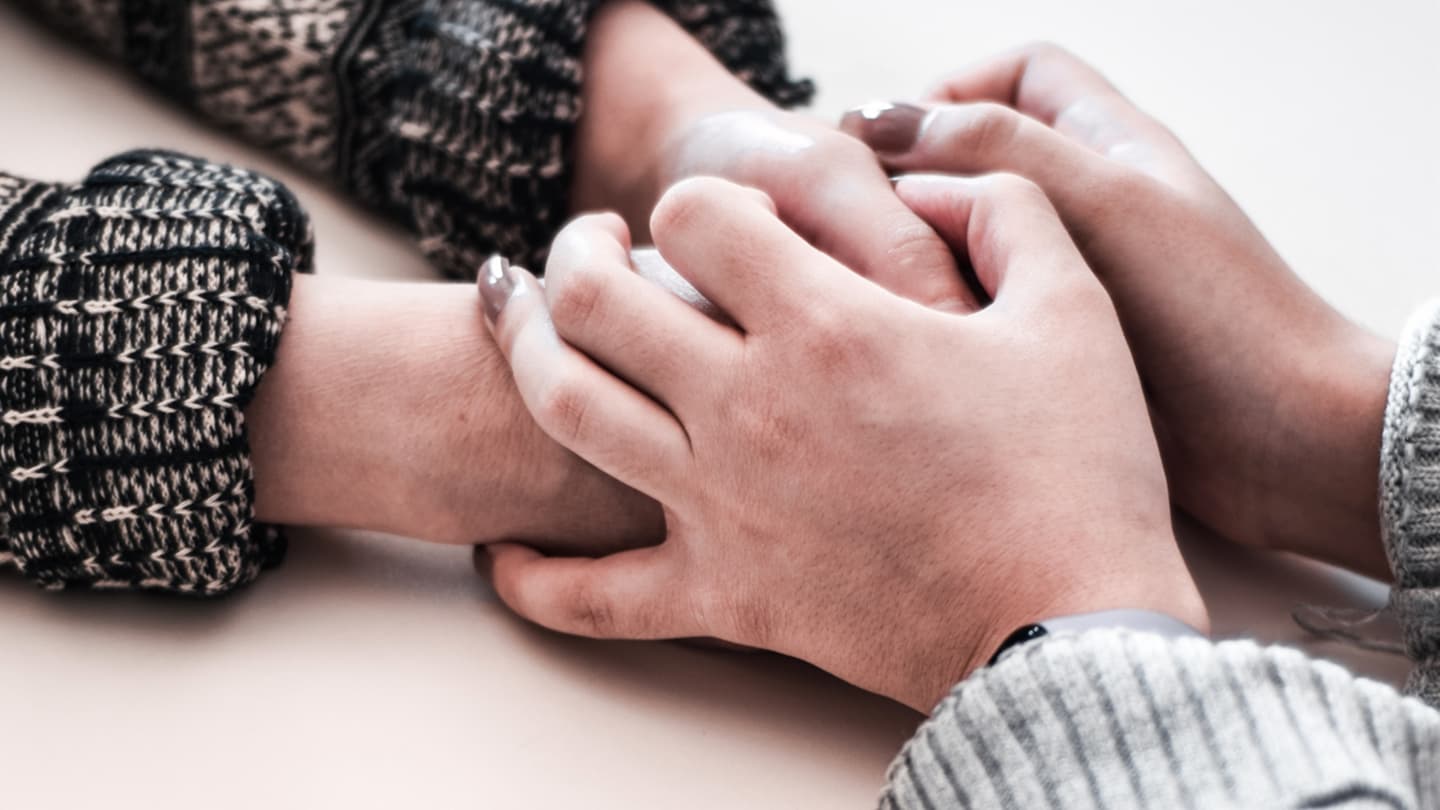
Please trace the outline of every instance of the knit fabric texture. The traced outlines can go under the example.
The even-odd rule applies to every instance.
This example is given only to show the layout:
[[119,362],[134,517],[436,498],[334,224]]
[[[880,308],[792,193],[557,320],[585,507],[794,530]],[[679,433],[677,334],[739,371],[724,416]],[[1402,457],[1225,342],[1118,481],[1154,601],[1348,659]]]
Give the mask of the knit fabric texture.
[[1381,487],[1382,534],[1395,580],[1389,604],[1403,627],[1408,655],[1416,662],[1406,689],[1435,706],[1440,706],[1440,302],[1432,302],[1414,315],[1404,333],[1392,373],[1382,440]]
[[220,594],[252,580],[284,551],[276,529],[253,523],[253,484],[242,412],[275,354],[294,272],[309,270],[312,250],[308,220],[283,186],[256,174],[168,153],[134,152],[105,161],[77,185],[43,184],[0,174],[0,513],[0,562],[11,564],[46,588],[77,586],[139,588],[205,595]]
[[1390,606],[1400,620],[1414,668],[1405,688],[1413,698],[1284,648],[1262,648],[1252,643],[1163,638],[1120,630],[1102,630],[1035,641],[958,685],[896,759],[881,804],[883,808],[1226,808],[1394,808],[1427,810],[1440,803],[1440,622],[1440,301],[1420,309],[1407,327],[1397,352],[1383,426],[1379,489],[1382,537],[1395,578]]
[[[148,81],[258,145],[282,153],[301,166],[332,179],[367,204],[383,210],[412,229],[431,262],[450,276],[472,278],[486,256],[498,252],[540,268],[550,240],[567,216],[573,135],[581,115],[582,54],[588,20],[602,0],[47,0],[16,1],[123,62]],[[657,0],[656,5],[671,15],[737,75],[782,106],[808,101],[812,87],[787,77],[782,33],[769,0]]]
[[879,805],[886,810],[938,810],[942,808],[1062,808],[1066,810],[1164,808],[1215,810],[1265,808],[1346,808],[1423,810],[1440,806],[1440,713],[1384,685],[1355,677],[1342,668],[1283,648],[1263,648],[1249,641],[1210,642],[1196,638],[1169,638],[1121,630],[1100,630],[1052,637],[1027,645],[959,685],[910,741],[893,764]]

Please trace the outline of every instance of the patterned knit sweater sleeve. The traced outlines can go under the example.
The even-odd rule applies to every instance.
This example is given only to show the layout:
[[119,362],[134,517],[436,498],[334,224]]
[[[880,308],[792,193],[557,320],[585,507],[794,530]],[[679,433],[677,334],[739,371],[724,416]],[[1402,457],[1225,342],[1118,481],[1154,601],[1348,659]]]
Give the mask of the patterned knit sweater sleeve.
[[[409,226],[432,263],[451,276],[472,277],[485,256],[499,251],[538,267],[551,238],[566,217],[573,136],[581,111],[582,54],[588,19],[603,0],[282,0],[14,0],[125,63],[152,84],[262,147],[272,148]],[[787,77],[780,26],[768,0],[654,0],[740,77],[782,106],[808,100],[810,86]]]
[[283,552],[276,529],[252,523],[253,484],[242,412],[275,354],[294,272],[309,269],[311,250],[308,222],[291,195],[277,183],[248,172],[167,153],[135,152],[105,161],[77,185],[40,183],[0,174],[0,513],[0,564],[15,567],[46,588],[119,586],[213,596],[248,582]]

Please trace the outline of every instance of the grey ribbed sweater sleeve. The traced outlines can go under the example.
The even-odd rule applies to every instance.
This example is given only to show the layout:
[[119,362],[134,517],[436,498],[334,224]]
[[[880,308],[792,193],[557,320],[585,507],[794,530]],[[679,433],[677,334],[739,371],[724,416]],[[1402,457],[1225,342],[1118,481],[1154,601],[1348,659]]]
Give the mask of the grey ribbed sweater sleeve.
[[1336,665],[1310,659],[1295,651],[1236,640],[1217,644],[1200,639],[1172,639],[1120,630],[1104,630],[1034,642],[957,686],[903,750],[892,767],[881,808],[1311,808],[1440,808],[1440,713],[1383,685],[1357,678]]
[[1405,688],[1434,706],[1440,706],[1440,301],[1430,303],[1413,316],[1402,337],[1392,374],[1382,442],[1381,475],[1381,513],[1382,535],[1395,579],[1390,606],[1402,624],[1407,652],[1416,665]]
[[1440,714],[1431,706],[1440,705],[1440,304],[1430,304],[1411,320],[1398,349],[1383,427],[1380,492],[1383,539],[1395,577],[1390,606],[1400,620],[1414,668],[1406,687],[1412,698],[1292,650],[1239,641],[1174,640],[1115,629],[1057,637],[1029,645],[956,686],[893,763],[881,807],[926,810],[962,807],[1007,808],[1440,808]]

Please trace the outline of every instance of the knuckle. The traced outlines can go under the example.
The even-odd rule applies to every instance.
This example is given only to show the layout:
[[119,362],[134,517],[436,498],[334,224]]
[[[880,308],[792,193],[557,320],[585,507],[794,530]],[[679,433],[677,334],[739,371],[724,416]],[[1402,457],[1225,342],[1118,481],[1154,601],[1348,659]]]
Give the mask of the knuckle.
[[552,320],[562,332],[572,333],[585,329],[603,308],[606,286],[603,271],[591,265],[582,265],[564,274],[552,288],[547,291]]
[[658,235],[677,232],[682,233],[697,227],[703,227],[712,208],[736,187],[724,181],[711,177],[693,177],[681,181],[670,187],[663,195],[653,211],[651,223],[652,232]]
[[1014,142],[1022,121],[1018,113],[1002,105],[991,102],[976,103],[964,116],[959,118],[950,134],[950,148],[981,157],[1001,155]]
[[569,601],[567,618],[568,624],[581,634],[597,638],[612,638],[618,636],[619,628],[614,607],[608,598],[593,586],[578,586]]
[[535,418],[562,444],[572,442],[583,436],[586,425],[587,413],[591,405],[590,392],[572,379],[563,378],[547,386],[540,399],[536,409]]

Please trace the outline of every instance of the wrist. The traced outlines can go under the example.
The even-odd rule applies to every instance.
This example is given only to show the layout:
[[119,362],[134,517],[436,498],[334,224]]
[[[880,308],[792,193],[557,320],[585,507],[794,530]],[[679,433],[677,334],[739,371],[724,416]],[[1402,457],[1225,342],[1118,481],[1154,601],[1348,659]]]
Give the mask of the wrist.
[[1280,446],[1270,453],[1277,461],[1266,533],[1275,547],[1338,565],[1388,582],[1390,573],[1380,536],[1378,487],[1382,431],[1395,345],[1347,321],[1334,326],[1332,339],[1304,348],[1289,390],[1288,428],[1272,432]]
[[307,276],[297,277],[288,322],[275,362],[247,411],[256,484],[256,517],[267,522],[359,528],[443,541],[462,541],[469,529],[455,505],[464,502],[456,487],[470,488],[487,518],[502,529],[515,523],[508,504],[522,502],[528,482],[497,476],[497,471],[525,465],[504,463],[504,458],[522,453],[527,436],[517,415],[507,414],[503,390],[508,378],[475,310],[474,294],[467,285],[383,283]]
[[1017,630],[1054,621],[1062,632],[1077,628],[1091,618],[1122,626],[1117,619],[1147,615],[1152,620],[1140,630],[1157,627],[1184,628],[1195,635],[1208,636],[1210,629],[1209,613],[1177,546],[1173,530],[1168,526],[1132,526],[1113,521],[1081,531],[1104,531],[1108,536],[1132,538],[1114,545],[1130,550],[1123,559],[1089,560],[1081,566],[1072,563],[1017,565],[990,578],[1004,589],[979,595],[955,618],[938,626],[927,644],[920,645],[912,664],[890,696],[920,711],[928,712],[957,684],[989,664]]
[[608,209],[620,212],[639,239],[648,234],[648,215],[666,186],[673,180],[665,165],[675,139],[695,122],[714,112],[741,109],[773,109],[770,103],[729,72],[711,54],[672,19],[643,0],[610,0],[597,11],[590,25],[584,59],[583,115],[577,135],[576,169],[571,206],[576,211]]
[[470,285],[378,282],[305,276],[296,278],[289,319],[275,362],[246,412],[255,478],[257,519],[270,523],[357,528],[452,544],[521,539],[558,552],[608,551],[661,536],[664,520],[656,504],[613,481],[548,439],[525,410],[501,355],[480,315],[476,292]]

